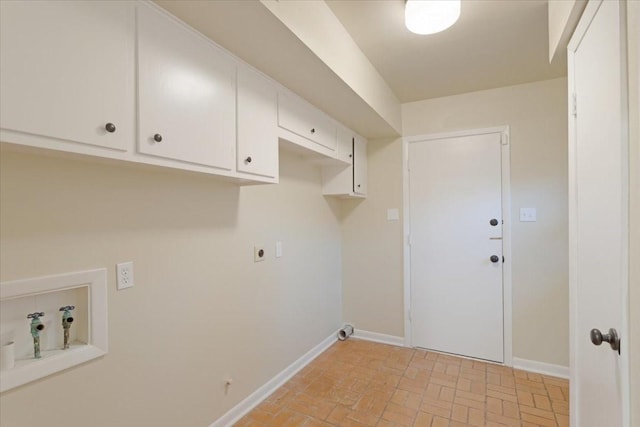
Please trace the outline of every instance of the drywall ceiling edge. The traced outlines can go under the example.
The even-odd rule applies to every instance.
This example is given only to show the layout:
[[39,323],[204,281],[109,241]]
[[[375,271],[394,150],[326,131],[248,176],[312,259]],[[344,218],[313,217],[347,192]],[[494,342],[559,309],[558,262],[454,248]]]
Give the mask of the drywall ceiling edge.
[[344,27],[324,1],[290,2],[283,2],[275,0],[260,0],[263,5],[272,13],[321,60],[392,127],[399,133],[401,132],[401,117],[399,101],[388,85],[361,50]]
[[549,62],[551,63],[566,55],[566,48],[570,39],[587,4],[587,0],[568,0],[564,1],[550,1],[548,4],[548,20],[549,42]]

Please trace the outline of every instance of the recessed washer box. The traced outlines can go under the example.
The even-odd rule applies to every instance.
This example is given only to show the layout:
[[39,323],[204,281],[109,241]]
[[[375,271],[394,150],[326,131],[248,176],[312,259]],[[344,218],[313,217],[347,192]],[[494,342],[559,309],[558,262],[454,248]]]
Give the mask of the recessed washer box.
[[[0,371],[0,393],[105,355],[108,350],[107,321],[107,269],[93,270],[4,282],[0,284],[0,345],[4,345],[8,342],[14,342],[15,364],[11,369]],[[34,359],[33,340],[30,331],[30,321],[26,315],[33,312],[45,312],[41,320],[46,325],[40,336],[41,359]],[[69,305],[75,306],[73,323],[70,329],[70,348],[63,351],[62,313],[59,308]]]

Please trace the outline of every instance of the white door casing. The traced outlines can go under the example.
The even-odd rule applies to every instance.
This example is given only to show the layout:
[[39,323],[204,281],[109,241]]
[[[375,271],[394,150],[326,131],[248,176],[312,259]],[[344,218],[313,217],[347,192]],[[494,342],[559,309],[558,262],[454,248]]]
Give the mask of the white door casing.
[[[407,238],[405,245],[405,346],[425,346],[432,349],[512,364],[511,337],[511,294],[509,168],[508,127],[466,131],[404,138],[404,225]],[[425,329],[426,325],[449,328],[450,336]],[[416,195],[425,193],[431,202],[438,200],[440,207],[433,209],[433,202],[420,203]],[[424,310],[419,301],[442,301]],[[493,188],[493,194],[476,194],[482,187]],[[473,210],[455,208],[460,203],[473,204]],[[438,285],[425,287],[422,278],[427,278]],[[454,155],[450,160],[432,158],[436,155]],[[495,254],[501,259],[495,265],[488,258]],[[498,226],[491,226],[488,221],[493,218],[500,220]],[[441,215],[443,205],[448,205],[452,211]],[[424,244],[424,235],[430,235],[431,245]],[[439,231],[444,227],[451,231],[439,236]],[[470,266],[463,270],[459,265],[463,261]],[[437,184],[424,186],[425,182],[437,180]],[[425,216],[430,218],[426,221],[416,221]],[[474,242],[471,246],[461,239]],[[493,206],[487,204],[487,200],[493,200]],[[485,320],[478,322],[477,316]]]
[[[627,306],[628,288],[628,205],[629,190],[628,157],[628,122],[626,76],[625,13],[626,4],[616,1],[590,1],[568,46],[569,74],[569,234],[571,353],[570,357],[571,405],[571,425],[575,427],[629,426]],[[614,327],[621,336],[621,355],[605,342],[599,348],[591,343],[590,331],[594,327],[605,333]]]

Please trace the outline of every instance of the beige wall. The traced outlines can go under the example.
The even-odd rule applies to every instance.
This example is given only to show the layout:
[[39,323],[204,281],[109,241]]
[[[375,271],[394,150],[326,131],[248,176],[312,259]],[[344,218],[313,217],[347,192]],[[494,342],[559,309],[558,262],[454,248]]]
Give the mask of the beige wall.
[[403,286],[402,261],[403,257],[402,221],[387,221],[387,208],[397,208],[402,212],[402,146],[400,140],[370,141],[367,147],[368,171],[367,198],[363,200],[350,200],[343,202],[343,315],[345,322],[351,322],[356,329],[397,336],[403,336],[404,317],[402,292]]
[[[206,426],[336,330],[341,324],[341,249],[340,202],[321,196],[320,169],[288,153],[281,153],[281,184],[241,187],[207,176],[92,163],[26,154],[2,152],[0,172],[0,271],[6,280],[103,267],[108,268],[109,328],[109,352],[105,357],[0,395],[0,424],[9,427],[30,427],[39,425],[96,426]],[[114,280],[115,263],[133,260],[136,287],[117,293]],[[267,261],[253,263],[253,243],[266,244]],[[273,250],[276,240],[284,241],[284,257],[275,260]],[[223,381],[230,375],[235,381],[226,395]]]
[[[513,295],[513,353],[515,357],[565,366],[569,364],[569,349],[567,191],[567,111],[566,78],[410,103],[403,105],[403,135],[408,136],[507,125],[511,126],[511,152]],[[343,276],[344,318],[361,329],[403,337],[402,224],[385,221],[386,209],[402,206],[402,142],[397,140],[390,143],[375,143],[369,145],[369,197],[364,202],[350,202],[344,212],[344,271]],[[519,207],[537,207],[538,221],[534,223],[519,223]]]

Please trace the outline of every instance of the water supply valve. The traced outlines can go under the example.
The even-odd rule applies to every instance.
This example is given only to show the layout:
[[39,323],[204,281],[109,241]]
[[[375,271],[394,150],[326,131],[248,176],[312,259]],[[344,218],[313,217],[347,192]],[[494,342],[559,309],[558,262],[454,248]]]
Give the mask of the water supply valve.
[[71,325],[74,321],[74,318],[71,311],[75,309],[75,306],[64,306],[60,307],[59,311],[63,311],[62,319],[62,323],[64,334],[64,344],[63,349],[69,349],[69,333]]
[[46,314],[43,312],[33,312],[35,313],[28,314],[26,318],[31,319],[30,329],[34,342],[34,358],[41,358],[40,345],[40,331],[44,330],[45,326],[39,318],[42,317]]

